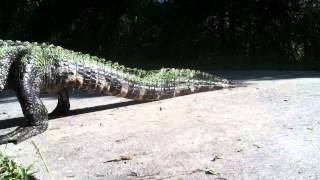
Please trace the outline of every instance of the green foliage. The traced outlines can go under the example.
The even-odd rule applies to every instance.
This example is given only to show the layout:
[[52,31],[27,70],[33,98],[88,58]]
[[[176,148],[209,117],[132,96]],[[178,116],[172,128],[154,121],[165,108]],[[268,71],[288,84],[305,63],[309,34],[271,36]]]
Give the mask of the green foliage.
[[6,156],[2,153],[0,153],[0,179],[7,180],[30,180],[35,178],[31,175],[35,172],[30,171],[32,170],[32,165],[31,165],[26,168],[24,168],[12,160],[11,160]]

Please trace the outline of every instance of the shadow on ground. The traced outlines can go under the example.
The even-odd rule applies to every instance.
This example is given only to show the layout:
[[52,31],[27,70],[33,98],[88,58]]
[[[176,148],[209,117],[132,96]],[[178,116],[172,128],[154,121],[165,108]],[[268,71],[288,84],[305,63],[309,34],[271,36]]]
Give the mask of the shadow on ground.
[[[94,112],[123,107],[144,103],[146,103],[147,102],[133,101],[128,101],[126,102],[122,102],[111,104],[95,106],[78,109],[70,110],[68,114],[63,116],[57,117],[50,117],[49,115],[49,120],[53,120],[58,118],[76,115]],[[0,122],[0,129],[5,129],[18,126],[23,126],[27,123],[24,117],[15,117],[17,118],[13,118],[2,120]]]

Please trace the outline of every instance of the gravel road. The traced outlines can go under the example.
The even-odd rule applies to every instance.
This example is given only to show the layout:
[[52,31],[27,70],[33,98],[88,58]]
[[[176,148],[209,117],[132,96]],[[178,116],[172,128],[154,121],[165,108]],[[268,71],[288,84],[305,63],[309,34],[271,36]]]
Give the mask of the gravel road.
[[[29,165],[33,163],[36,177],[40,179],[49,179],[49,175],[30,140],[37,143],[45,158],[51,173],[57,179],[211,179],[320,179],[320,73],[314,72],[280,71],[252,71],[248,72],[234,71],[217,73],[229,78],[241,82],[246,86],[231,89],[221,90],[196,94],[159,101],[146,103],[136,103],[122,98],[98,96],[94,94],[87,95],[82,93],[73,93],[71,101],[72,110],[69,116],[50,120],[48,131],[18,145],[1,145],[0,149],[6,154],[11,156],[24,165]],[[0,100],[0,134],[4,133],[24,123],[19,105],[11,93],[2,93]],[[57,100],[51,97],[43,97],[44,101],[48,109],[52,110]]]

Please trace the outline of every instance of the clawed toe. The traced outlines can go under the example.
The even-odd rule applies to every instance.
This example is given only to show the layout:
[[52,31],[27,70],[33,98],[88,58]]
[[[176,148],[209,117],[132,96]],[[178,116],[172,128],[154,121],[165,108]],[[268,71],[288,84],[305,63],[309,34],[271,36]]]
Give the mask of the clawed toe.
[[56,109],[47,115],[49,116],[47,117],[51,118],[55,118],[62,117],[67,115],[69,111],[67,110],[61,110]]
[[0,138],[0,145],[5,144],[11,143],[16,144],[18,144],[19,143],[17,139],[12,138],[7,135],[1,135]]
[[17,144],[31,137],[39,134],[43,132],[47,129],[47,124],[44,124],[40,126],[35,126],[19,127],[13,131],[7,134],[3,135],[0,136],[0,145],[10,143]]

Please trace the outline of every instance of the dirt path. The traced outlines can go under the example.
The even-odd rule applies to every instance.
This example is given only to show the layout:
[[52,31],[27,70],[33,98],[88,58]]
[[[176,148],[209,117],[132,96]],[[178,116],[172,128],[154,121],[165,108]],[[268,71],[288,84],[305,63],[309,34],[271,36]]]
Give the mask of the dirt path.
[[[71,104],[73,110],[70,116],[49,121],[49,130],[43,134],[32,139],[38,144],[47,160],[48,165],[53,175],[57,179],[199,179],[320,179],[320,173],[320,73],[302,72],[259,72],[237,72],[221,73],[228,77],[245,82],[248,86],[229,90],[224,90],[202,93],[155,102],[139,104],[132,103],[120,98],[74,95]],[[1,145],[1,150],[14,157],[25,166],[35,162],[36,176],[41,179],[49,179],[42,163],[36,153],[31,141],[29,140],[18,145]],[[0,120],[1,133],[11,129],[22,123],[20,108],[15,99],[9,96],[2,96],[0,103]],[[45,98],[45,102],[50,109],[54,108],[55,101],[49,98]]]

